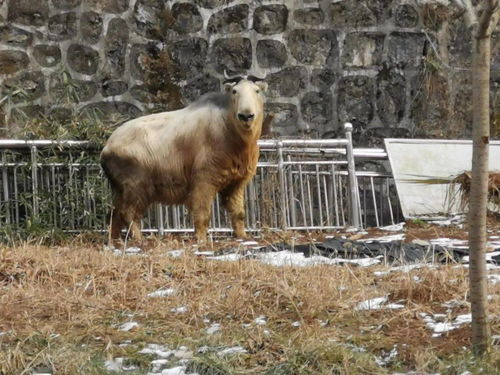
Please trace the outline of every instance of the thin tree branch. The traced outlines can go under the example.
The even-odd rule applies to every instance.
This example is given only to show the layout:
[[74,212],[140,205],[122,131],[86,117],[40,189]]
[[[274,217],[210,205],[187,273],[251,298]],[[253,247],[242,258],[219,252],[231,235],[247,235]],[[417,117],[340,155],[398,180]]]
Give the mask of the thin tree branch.
[[489,36],[495,27],[499,17],[499,0],[484,0],[482,9],[482,13],[479,20],[478,27],[476,34],[477,39],[484,38]]

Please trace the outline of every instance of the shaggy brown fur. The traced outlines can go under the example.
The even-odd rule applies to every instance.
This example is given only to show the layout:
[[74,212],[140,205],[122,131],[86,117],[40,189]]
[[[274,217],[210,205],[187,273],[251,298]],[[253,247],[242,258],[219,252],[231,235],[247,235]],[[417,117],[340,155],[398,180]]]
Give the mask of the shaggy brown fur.
[[265,83],[257,84],[244,80],[234,85],[226,85],[226,94],[208,94],[184,109],[145,116],[128,122],[116,130],[111,136],[101,154],[101,164],[110,182],[114,195],[114,207],[111,228],[111,238],[118,239],[124,226],[130,226],[133,238],[141,239],[139,222],[148,206],[156,201],[165,204],[186,204],[192,215],[198,241],[205,241],[211,212],[211,206],[216,194],[220,192],[225,206],[230,213],[233,229],[237,237],[245,237],[244,224],[244,189],[255,173],[259,154],[257,142],[262,130],[264,97],[258,92],[265,89]]

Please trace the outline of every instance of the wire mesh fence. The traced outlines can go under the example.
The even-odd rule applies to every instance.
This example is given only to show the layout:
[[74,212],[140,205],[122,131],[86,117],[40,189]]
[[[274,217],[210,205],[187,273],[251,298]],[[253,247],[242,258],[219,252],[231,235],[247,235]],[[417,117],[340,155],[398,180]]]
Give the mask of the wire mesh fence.
[[[378,226],[391,224],[400,220],[399,205],[392,177],[388,174],[369,172],[355,172],[357,186],[352,190],[349,177],[353,175],[348,168],[349,144],[348,139],[334,140],[260,140],[261,154],[256,175],[246,189],[246,226],[248,230],[257,231],[264,228],[296,230],[323,230],[344,227],[353,224],[353,218],[356,214],[360,226]],[[107,229],[107,217],[111,207],[111,193],[106,179],[98,162],[99,150],[84,142],[16,141],[0,141],[0,224],[5,227],[20,229],[35,225],[71,232],[86,231],[103,231]],[[183,205],[154,205],[149,209],[142,222],[143,231],[163,234],[169,232],[187,232],[192,230],[191,217]],[[211,225],[211,231],[220,232],[230,231],[229,217],[217,197],[213,205]],[[382,159],[386,156],[383,150],[359,150],[354,150],[354,158]],[[353,204],[357,205],[358,213],[352,211]]]

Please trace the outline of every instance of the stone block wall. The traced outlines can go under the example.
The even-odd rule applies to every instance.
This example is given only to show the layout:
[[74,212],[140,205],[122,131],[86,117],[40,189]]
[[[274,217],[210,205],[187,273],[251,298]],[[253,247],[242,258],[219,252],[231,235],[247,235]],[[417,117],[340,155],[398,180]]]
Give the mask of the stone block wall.
[[[176,108],[188,103],[204,92],[221,89],[224,68],[229,74],[249,73],[266,78],[269,85],[267,111],[274,113],[273,134],[287,136],[334,137],[342,135],[341,124],[346,121],[354,122],[356,142],[360,145],[379,145],[382,137],[431,137],[464,138],[470,136],[470,39],[456,10],[444,0],[291,0],[287,1],[197,0],[0,0],[0,115],[5,129],[37,116],[52,116],[64,120],[76,113],[95,109],[108,116],[118,115],[132,117],[147,112]],[[493,36],[492,105],[493,120],[498,119],[500,73],[499,32]]]

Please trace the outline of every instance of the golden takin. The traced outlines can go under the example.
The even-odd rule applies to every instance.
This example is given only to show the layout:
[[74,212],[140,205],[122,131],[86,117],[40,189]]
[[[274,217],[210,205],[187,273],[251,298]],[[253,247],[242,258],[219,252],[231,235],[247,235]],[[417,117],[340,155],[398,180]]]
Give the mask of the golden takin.
[[244,189],[255,174],[259,155],[258,139],[261,135],[265,100],[263,94],[267,87],[266,83],[254,77],[236,77],[225,80],[223,93],[207,93],[183,109],[143,116],[126,122],[112,133],[101,153],[101,165],[110,183],[113,194],[113,209],[111,219],[111,239],[121,238],[121,230],[125,227],[130,228],[133,239],[141,239],[140,221],[144,213],[151,204],[157,202],[165,204],[186,204],[193,218],[196,239],[200,242],[206,241],[212,204],[217,193],[221,194],[223,204],[229,212],[235,236],[245,238]]

